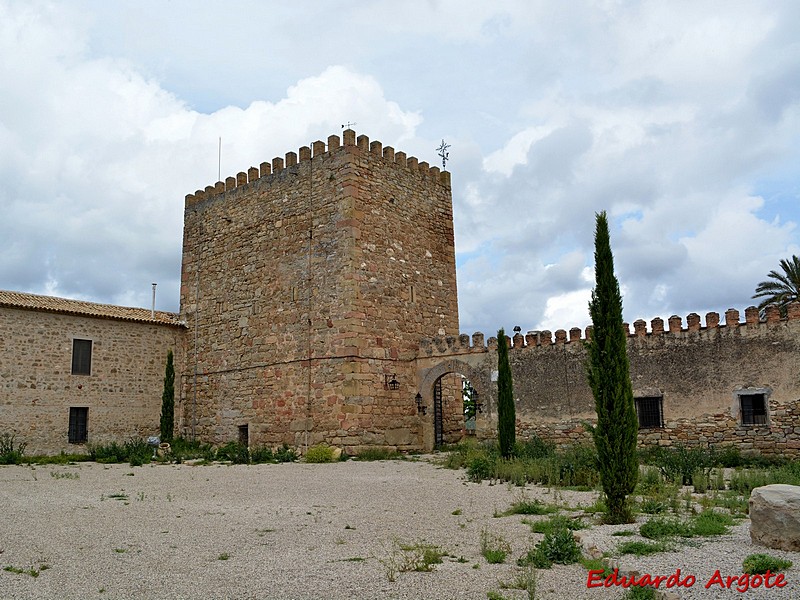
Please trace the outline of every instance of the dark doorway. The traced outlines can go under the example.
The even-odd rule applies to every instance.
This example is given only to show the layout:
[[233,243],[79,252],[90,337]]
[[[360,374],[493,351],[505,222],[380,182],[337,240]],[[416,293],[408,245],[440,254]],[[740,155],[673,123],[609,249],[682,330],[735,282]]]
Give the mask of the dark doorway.
[[249,428],[248,424],[238,426],[239,438],[239,443],[245,446],[249,446]]

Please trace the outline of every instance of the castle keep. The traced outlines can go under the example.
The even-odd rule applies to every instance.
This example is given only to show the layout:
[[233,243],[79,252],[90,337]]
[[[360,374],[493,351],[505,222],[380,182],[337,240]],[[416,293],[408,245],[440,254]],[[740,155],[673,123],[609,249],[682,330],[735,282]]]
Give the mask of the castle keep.
[[427,334],[457,335],[458,321],[450,175],[404,154],[346,129],[342,138],[333,136],[244,172],[186,197],[180,315],[189,328],[181,378],[183,429],[218,444],[238,437],[256,444],[303,446],[324,441],[341,446],[386,445],[407,449],[420,448],[422,425],[415,402],[414,361],[420,338]]
[[[458,440],[473,430],[465,420],[462,387],[466,380],[477,392],[481,410],[473,426],[477,437],[493,437],[496,429],[496,339],[459,334],[450,174],[349,129],[186,196],[179,315],[10,292],[0,292],[0,433],[14,433],[34,453],[82,450],[81,445],[158,434],[164,360],[173,348],[176,368],[176,434],[218,444],[236,440],[253,445],[306,447],[323,441],[354,453],[370,445],[417,451]],[[743,450],[800,455],[800,305],[791,305],[786,319],[770,308],[763,321],[754,307],[746,309],[744,323],[735,309],[721,316],[689,314],[685,328],[680,317],[635,322],[627,341],[642,444],[735,444]],[[518,431],[569,444],[587,439],[582,423],[594,419],[594,406],[584,370],[586,332],[575,329],[514,335],[510,354],[516,398]]]

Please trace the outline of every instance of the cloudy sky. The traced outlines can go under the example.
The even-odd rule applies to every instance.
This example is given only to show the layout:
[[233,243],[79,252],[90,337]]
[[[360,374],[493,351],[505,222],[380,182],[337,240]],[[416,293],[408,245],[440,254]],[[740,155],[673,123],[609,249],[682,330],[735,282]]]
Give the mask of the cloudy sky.
[[158,309],[178,311],[183,197],[217,180],[218,138],[222,137],[222,178],[341,130],[341,123],[356,122],[355,130],[436,165],[436,147],[443,138],[450,142],[461,330],[492,333],[499,328],[554,329],[588,325],[595,211],[607,210],[627,320],[747,307],[756,284],[785,257],[800,253],[800,3],[793,1],[649,2],[606,0],[589,1],[355,0],[324,1],[80,0],[52,2],[0,0],[0,288],[129,305],[150,307],[150,282],[159,282]]

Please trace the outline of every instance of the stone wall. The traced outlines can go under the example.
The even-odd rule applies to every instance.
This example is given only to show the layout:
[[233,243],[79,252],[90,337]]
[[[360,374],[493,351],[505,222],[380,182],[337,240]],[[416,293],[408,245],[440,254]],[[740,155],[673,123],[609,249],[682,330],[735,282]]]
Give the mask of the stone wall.
[[[217,444],[236,439],[246,425],[250,444],[305,446],[323,441],[356,450],[368,444],[419,450],[423,443],[423,423],[415,407],[414,360],[419,339],[426,332],[449,334],[458,330],[450,175],[347,129],[342,135],[321,140],[186,197],[180,313],[189,325],[181,410],[183,432]],[[395,391],[386,384],[393,377],[401,384]]]
[[[133,436],[142,437],[158,434],[166,355],[170,348],[180,358],[183,328],[176,325],[140,322],[12,308],[3,305],[0,309],[0,418],[0,433],[14,433],[17,441],[27,443],[26,454],[49,454],[61,452],[86,452],[86,445],[68,443],[69,407],[88,407],[88,443],[122,442]],[[73,340],[77,339],[92,340],[91,374],[87,375],[72,375]]]
[[[640,429],[640,445],[706,444],[735,444],[744,451],[800,455],[800,305],[791,305],[787,318],[781,319],[777,309],[769,311],[763,321],[754,307],[747,308],[745,322],[740,324],[738,310],[727,310],[724,325],[716,313],[707,313],[704,327],[698,314],[689,314],[685,328],[680,317],[671,316],[665,329],[663,319],[654,319],[649,330],[645,321],[637,321],[627,340],[634,397],[662,397],[663,427]],[[546,331],[515,335],[510,353],[520,437],[532,432],[563,445],[589,439],[581,423],[595,420],[593,397],[585,379],[585,337],[580,329],[573,330]],[[496,339],[490,338],[485,346],[480,332],[471,339],[467,336],[427,339],[421,343],[417,362],[423,389],[430,384],[429,372],[458,372],[468,376],[481,395],[485,410],[478,420],[478,435],[494,437],[496,429],[496,384],[492,373],[497,370]],[[767,423],[763,425],[742,424],[739,392],[764,392],[767,399]]]

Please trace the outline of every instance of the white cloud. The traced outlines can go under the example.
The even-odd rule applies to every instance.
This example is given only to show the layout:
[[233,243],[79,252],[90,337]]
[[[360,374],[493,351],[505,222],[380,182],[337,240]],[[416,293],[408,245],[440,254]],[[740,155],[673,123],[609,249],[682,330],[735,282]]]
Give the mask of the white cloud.
[[150,281],[160,281],[160,306],[177,310],[183,196],[216,181],[218,138],[223,138],[223,178],[338,131],[347,119],[362,121],[369,132],[388,143],[410,138],[422,118],[386,99],[376,79],[340,66],[331,66],[318,75],[301,79],[278,102],[255,101],[245,108],[227,107],[210,114],[200,114],[123,61],[87,57],[80,29],[72,28],[70,12],[14,4],[0,6],[0,56],[0,76],[6,81],[28,74],[27,65],[35,65],[35,73],[0,100],[0,137],[7,141],[0,150],[4,164],[0,198],[4,216],[0,228],[5,244],[0,253],[0,279],[3,287],[120,303],[148,304]]
[[157,279],[162,307],[176,309],[183,196],[216,181],[218,139],[222,136],[222,178],[341,130],[341,123],[356,121],[358,131],[433,163],[440,138],[450,141],[462,328],[494,334],[499,326],[554,329],[584,326],[595,211],[608,210],[627,320],[746,305],[754,287],[780,259],[798,250],[798,138],[800,134],[800,56],[794,24],[800,19],[800,5],[791,2],[726,4],[583,1],[568,7],[548,2],[417,2],[412,9],[389,2],[277,6],[242,1],[201,7],[185,1],[117,4],[86,0],[73,4],[0,2],[0,75],[7,83],[0,98],[1,286],[148,305],[150,282]]

